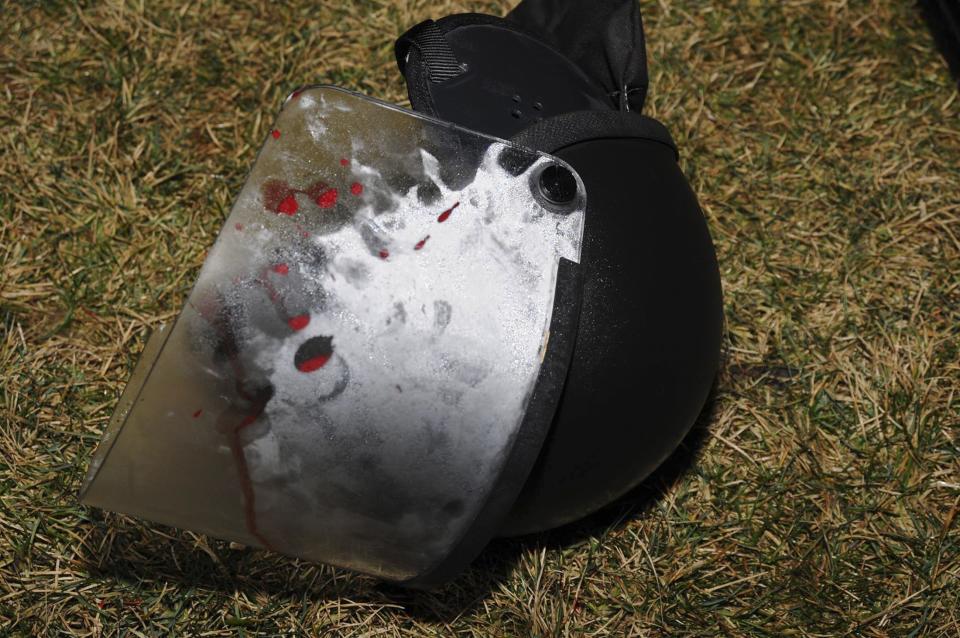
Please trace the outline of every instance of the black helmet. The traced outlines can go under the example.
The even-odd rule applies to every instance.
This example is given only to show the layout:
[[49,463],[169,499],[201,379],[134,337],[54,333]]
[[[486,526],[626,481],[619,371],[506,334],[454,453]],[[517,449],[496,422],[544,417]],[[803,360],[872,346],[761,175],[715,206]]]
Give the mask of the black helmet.
[[546,530],[592,512],[636,485],[672,451],[690,428],[705,402],[717,368],[723,308],[716,258],[702,213],[677,164],[677,150],[664,125],[641,114],[648,84],[642,29],[635,1],[577,2],[526,0],[505,19],[468,13],[421,23],[399,38],[396,49],[415,113],[332,87],[306,87],[289,96],[176,324],[151,337],[84,481],[84,502],[377,575],[413,586],[431,586],[457,574],[493,536]]

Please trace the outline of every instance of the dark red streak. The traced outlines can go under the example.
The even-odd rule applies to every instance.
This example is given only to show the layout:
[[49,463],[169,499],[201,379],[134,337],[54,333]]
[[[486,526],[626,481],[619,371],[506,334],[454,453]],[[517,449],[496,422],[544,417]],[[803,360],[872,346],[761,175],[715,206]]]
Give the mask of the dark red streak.
[[350,162],[349,161],[349,160],[345,158],[341,158],[340,160],[340,164],[343,166],[348,166]]
[[386,249],[381,249],[379,252],[379,257],[384,260],[386,260],[389,256],[389,251]]
[[437,219],[438,223],[442,223],[446,221],[450,216],[453,210],[459,206],[459,201],[451,207],[440,214]]
[[276,273],[282,275],[287,275],[289,271],[289,267],[284,263],[280,263],[273,266],[272,270]]
[[246,529],[266,548],[273,550],[271,544],[259,530],[257,520],[255,495],[243,446],[240,436],[242,430],[255,423],[265,409],[268,400],[258,399],[243,390],[243,380],[247,377],[242,362],[234,355],[230,360],[232,365],[237,382],[237,393],[244,399],[253,403],[250,413],[242,419],[238,425],[228,427],[226,434],[237,471],[244,502],[244,516]]
[[197,418],[201,416],[203,411],[202,409],[198,409],[192,414],[193,418]]
[[285,309],[277,291],[272,282],[267,277],[262,277],[254,281],[265,289],[270,299],[276,306],[281,315],[286,315]]
[[227,433],[228,441],[232,456],[237,468],[244,505],[244,519],[247,530],[267,549],[273,549],[270,543],[259,530],[256,516],[255,501],[255,495],[243,446],[240,437],[240,432],[257,421],[266,404],[256,406],[255,413],[248,415],[233,429]]
[[414,246],[414,250],[418,250],[422,249],[427,241],[430,237],[430,235],[428,235],[422,239]]

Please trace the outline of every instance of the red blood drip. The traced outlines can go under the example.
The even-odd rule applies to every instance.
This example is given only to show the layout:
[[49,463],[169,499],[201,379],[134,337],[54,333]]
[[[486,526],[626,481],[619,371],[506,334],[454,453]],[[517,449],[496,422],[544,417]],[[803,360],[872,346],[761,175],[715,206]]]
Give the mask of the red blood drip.
[[363,190],[363,185],[358,182],[353,182],[350,188],[352,195],[358,196],[362,194]]
[[386,260],[389,256],[389,251],[386,249],[381,249],[379,252],[379,257],[384,260]]
[[309,324],[310,318],[308,314],[303,314],[291,318],[287,321],[288,325],[292,330],[297,331],[301,330]]
[[235,225],[235,229],[238,231],[243,231],[244,227],[244,225],[240,223],[236,223]]
[[343,166],[348,166],[350,162],[349,161],[349,160],[345,158],[341,158],[340,160],[340,164]]
[[422,239],[414,246],[414,250],[418,250],[422,249],[427,241],[430,237],[430,235],[428,235]]
[[198,409],[192,414],[193,418],[197,418],[201,416],[203,411],[202,409]]
[[437,219],[438,222],[441,223],[445,222],[450,216],[453,210],[459,206],[459,201],[451,207],[440,214]]
[[332,188],[325,191],[318,196],[317,195],[316,201],[319,206],[324,209],[329,208],[335,205],[338,197],[337,189]]
[[323,367],[330,359],[331,355],[326,354],[324,355],[320,355],[306,360],[297,365],[297,369],[302,372],[307,373],[312,372]]
[[237,470],[241,492],[243,496],[244,516],[246,526],[251,535],[255,538],[267,549],[271,549],[271,544],[259,530],[256,513],[255,495],[243,446],[240,437],[240,431],[254,423],[262,412],[264,406],[256,406],[255,412],[245,417],[234,429],[227,433],[228,442]]
[[275,273],[282,275],[287,275],[289,271],[288,265],[284,263],[274,265],[272,269]]
[[276,129],[274,129],[271,133],[272,137],[275,139],[279,139],[281,135],[280,131]]
[[294,215],[298,209],[298,203],[294,195],[289,195],[281,201],[277,208],[278,213],[290,216]]
[[[241,382],[247,377],[242,363],[235,355],[229,361],[233,368],[233,372],[238,384],[238,392],[240,396],[254,404],[238,424],[235,419],[240,418],[235,408],[228,408],[217,417],[217,430],[225,435],[236,467],[243,503],[244,520],[248,532],[265,548],[272,549],[270,541],[260,532],[257,520],[255,494],[242,442],[240,436],[243,429],[256,422],[266,406],[268,398],[250,396],[243,391]],[[205,304],[197,310],[217,329],[216,318],[202,311]],[[198,409],[194,414],[195,418],[203,412]]]

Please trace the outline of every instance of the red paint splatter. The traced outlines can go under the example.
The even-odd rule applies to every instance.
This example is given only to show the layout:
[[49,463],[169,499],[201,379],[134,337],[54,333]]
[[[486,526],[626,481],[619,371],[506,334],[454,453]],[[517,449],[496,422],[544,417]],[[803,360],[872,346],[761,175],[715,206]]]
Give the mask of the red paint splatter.
[[294,215],[297,211],[299,207],[295,195],[289,195],[281,201],[277,208],[277,212],[283,214],[290,216]]
[[448,209],[444,211],[438,216],[437,221],[441,223],[445,222],[450,216],[453,210],[458,207],[460,203],[458,202]]
[[284,263],[280,263],[273,266],[272,270],[276,273],[282,275],[287,275],[289,271],[288,265]]
[[362,194],[363,190],[363,185],[358,182],[355,182],[351,184],[350,190],[353,195],[358,196]]
[[311,200],[315,200],[328,190],[328,185],[321,181],[312,184],[304,190],[302,192],[308,196]]
[[197,418],[201,416],[203,412],[203,410],[202,409],[198,409],[192,414],[193,418]]
[[245,226],[241,223],[236,223],[235,225],[235,229],[238,231],[243,231],[244,227]]
[[427,241],[430,237],[430,235],[428,235],[422,239],[414,246],[414,250],[418,250],[422,249]]
[[300,345],[294,357],[294,365],[300,372],[309,373],[323,367],[329,361],[333,354],[333,341],[332,337],[326,336],[316,336],[309,339]]
[[350,164],[349,160],[345,158],[341,158],[340,160],[340,164],[345,167],[349,165]]
[[290,318],[287,322],[288,325],[292,330],[297,331],[301,330],[309,324],[310,318],[308,314],[303,314]]
[[317,204],[322,208],[326,209],[335,205],[338,197],[338,193],[337,189],[331,188],[320,194],[316,199]]
[[381,249],[378,254],[379,254],[380,259],[386,260],[389,256],[389,251],[386,249]]
[[297,365],[298,370],[305,373],[309,373],[321,368],[328,362],[331,357],[330,355],[321,355],[304,361]]
[[274,129],[271,133],[271,134],[274,139],[278,139],[281,137],[281,133],[278,129]]
[[284,201],[295,195],[296,191],[289,186],[285,181],[279,180],[267,180],[261,187],[262,198],[265,209],[276,213],[280,212],[279,208]]

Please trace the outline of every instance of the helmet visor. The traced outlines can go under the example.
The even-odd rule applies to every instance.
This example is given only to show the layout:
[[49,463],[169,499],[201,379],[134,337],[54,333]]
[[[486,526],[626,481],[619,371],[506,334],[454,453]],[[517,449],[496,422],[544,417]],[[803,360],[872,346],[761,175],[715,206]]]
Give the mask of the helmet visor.
[[521,426],[548,346],[559,261],[579,262],[586,196],[579,178],[561,160],[332,87],[312,87],[288,97],[177,321],[151,337],[92,462],[81,493],[85,503],[220,537],[397,580],[415,578],[443,560],[466,534],[495,486]]

